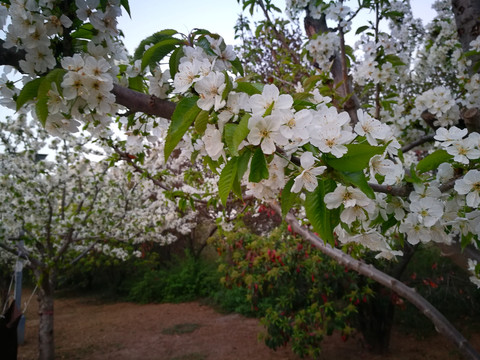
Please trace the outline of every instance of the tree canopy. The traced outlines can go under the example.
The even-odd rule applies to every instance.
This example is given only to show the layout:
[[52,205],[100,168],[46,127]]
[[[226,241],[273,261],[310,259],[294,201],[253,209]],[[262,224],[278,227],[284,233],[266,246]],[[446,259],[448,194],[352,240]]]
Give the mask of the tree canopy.
[[[15,0],[1,2],[0,17],[5,35],[0,48],[0,63],[13,70],[17,80],[6,71],[1,86],[2,104],[17,111],[20,120],[29,115],[53,135],[63,139],[84,130],[110,150],[109,163],[123,163],[159,188],[184,211],[199,204],[220,206],[228,218],[234,204],[253,199],[276,208],[298,232],[319,246],[322,239],[324,250],[340,261],[407,296],[411,291],[334,248],[336,243],[348,249],[350,244],[358,244],[364,254],[373,252],[376,257],[396,262],[416,244],[432,243],[463,250],[462,256],[474,284],[480,285],[478,255],[480,227],[480,119],[479,26],[480,8],[477,1],[436,1],[436,18],[425,27],[412,14],[409,1],[364,0],[352,4],[341,1],[287,0],[287,18],[279,18],[281,11],[272,0],[242,0],[243,8],[252,12],[258,7],[265,17],[250,34],[247,22],[240,22],[236,27],[245,44],[238,53],[218,35],[201,28],[184,35],[173,29],[161,29],[141,42],[133,55],[126,52],[116,20],[123,10],[129,12],[128,0]],[[432,321],[474,359],[477,355],[437,314],[433,314]],[[304,18],[305,36],[286,29],[300,17]],[[352,19],[367,11],[373,20],[352,29]],[[347,34],[357,37],[353,47],[344,41]],[[4,248],[14,249],[6,236],[1,240]],[[416,303],[425,313],[432,313],[421,300]],[[118,137],[115,128],[123,133]]]

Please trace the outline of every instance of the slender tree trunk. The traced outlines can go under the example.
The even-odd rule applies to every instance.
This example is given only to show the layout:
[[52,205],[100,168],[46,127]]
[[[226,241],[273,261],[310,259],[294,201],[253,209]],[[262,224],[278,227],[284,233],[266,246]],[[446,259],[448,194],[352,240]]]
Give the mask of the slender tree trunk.
[[37,296],[39,303],[39,319],[40,317],[39,326],[39,353],[38,360],[53,360],[55,356],[54,337],[54,294],[55,274],[53,270],[49,269],[41,269],[36,274],[37,279],[39,282],[39,291]]
[[366,303],[360,303],[358,310],[359,328],[363,336],[369,351],[375,354],[384,354],[388,352],[390,343],[390,336],[393,323],[394,313],[395,308],[391,298],[392,292],[379,284],[375,284],[374,287],[375,296]]

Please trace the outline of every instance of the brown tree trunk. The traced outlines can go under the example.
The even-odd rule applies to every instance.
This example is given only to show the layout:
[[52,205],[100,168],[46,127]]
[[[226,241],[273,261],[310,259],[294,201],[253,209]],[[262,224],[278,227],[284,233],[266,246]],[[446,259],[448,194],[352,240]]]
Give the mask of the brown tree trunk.
[[[343,104],[343,110],[349,113],[352,123],[354,124],[358,122],[357,111],[360,107],[360,103],[358,97],[353,91],[351,80],[344,71],[342,60],[342,54],[337,50],[332,60],[332,65],[330,69],[333,79],[333,87],[337,93],[341,98],[345,98],[349,97],[347,101]],[[310,39],[316,34],[331,31],[327,26],[326,19],[324,15],[319,19],[315,19],[311,17],[307,9],[307,14],[304,20],[304,27],[307,35]],[[334,103],[337,108],[339,108],[337,101],[334,98]],[[340,86],[339,84],[344,84]]]
[[39,290],[38,294],[39,308],[39,351],[38,360],[53,360],[55,356],[54,337],[54,293],[55,275],[53,270],[49,269],[43,269],[36,272],[37,281],[39,281]]
[[386,354],[389,350],[391,332],[395,310],[392,300],[392,292],[379,284],[375,284],[373,288],[375,296],[366,303],[359,303],[358,312],[359,328],[364,338],[364,340],[369,351],[375,354]]
[[[480,34],[480,1],[476,0],[452,0],[452,8],[455,18],[459,40],[462,46],[463,51],[468,51],[470,42],[476,39]],[[480,56],[475,56],[473,59],[473,64],[480,60]]]
[[[455,16],[458,36],[464,52],[468,51],[470,47],[470,42],[476,39],[480,34],[480,0],[452,0],[452,10]],[[480,132],[480,112],[478,108],[473,108],[463,112],[462,117],[469,132]],[[471,75],[480,72],[480,66],[477,65],[480,61],[480,55],[475,55],[467,57],[472,63],[469,69]]]

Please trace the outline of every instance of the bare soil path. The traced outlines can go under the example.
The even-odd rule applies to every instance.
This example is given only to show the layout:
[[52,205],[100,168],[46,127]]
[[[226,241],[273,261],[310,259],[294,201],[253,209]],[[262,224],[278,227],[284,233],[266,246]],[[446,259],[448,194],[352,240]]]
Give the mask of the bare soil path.
[[[104,360],[108,359],[121,360],[268,360],[299,360],[288,347],[273,351],[258,340],[258,334],[262,329],[257,320],[243,317],[237,314],[221,314],[210,307],[197,302],[178,304],[152,304],[142,305],[130,303],[106,303],[91,297],[59,298],[55,303],[55,328],[56,354],[58,359]],[[338,334],[330,337],[322,344],[324,359],[344,360],[383,359],[434,360],[461,359],[454,347],[440,336],[434,336],[424,340],[395,332],[392,337],[391,354],[384,356],[373,356],[364,349],[359,338],[343,342]],[[19,347],[19,360],[36,359],[37,347],[38,308],[34,298],[29,305],[27,313],[25,344]],[[472,334],[470,339],[476,348],[480,350],[480,334]]]

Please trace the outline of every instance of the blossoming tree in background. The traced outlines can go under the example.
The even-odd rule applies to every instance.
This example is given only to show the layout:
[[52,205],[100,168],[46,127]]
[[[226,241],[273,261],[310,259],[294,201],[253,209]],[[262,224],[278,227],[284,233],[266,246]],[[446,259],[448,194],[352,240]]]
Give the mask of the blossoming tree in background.
[[[52,139],[36,120],[27,121],[25,114],[16,119],[8,119],[0,122],[0,136],[2,152],[0,156],[0,212],[1,216],[0,233],[0,244],[3,262],[19,258],[32,270],[38,285],[38,296],[40,308],[40,355],[50,354],[53,337],[53,298],[58,276],[67,268],[76,264],[83,257],[91,253],[102,253],[107,256],[122,261],[132,256],[141,255],[137,248],[144,242],[153,242],[162,245],[171,243],[180,235],[189,234],[198,222],[196,211],[188,210],[179,216],[176,202],[167,199],[157,186],[150,180],[142,178],[142,174],[130,172],[130,166],[124,163],[112,169],[107,163],[89,160],[87,156],[102,154],[92,149],[88,137],[63,134],[61,139]],[[48,157],[44,158],[40,152],[48,152]]]
[[[129,11],[127,0],[90,1],[2,0],[2,22],[5,34],[0,55],[1,63],[15,68],[23,80],[14,83],[6,76],[1,89],[5,105],[30,114],[56,136],[84,129],[114,149],[117,159],[124,159],[158,186],[170,191],[175,189],[163,184],[185,170],[180,164],[191,161],[218,175],[218,199],[226,206],[231,192],[240,199],[250,195],[279,209],[295,230],[341,263],[389,287],[424,311],[442,333],[455,341],[468,357],[479,358],[445,319],[403,284],[333,248],[336,239],[343,244],[354,242],[390,261],[400,258],[411,244],[434,243],[459,249],[468,263],[472,281],[478,284],[479,197],[480,119],[480,92],[478,21],[480,10],[473,0],[438,1],[435,6],[439,16],[424,29],[412,15],[408,1],[364,1],[348,6],[341,1],[286,1],[290,16],[305,16],[306,39],[294,66],[308,66],[300,80],[292,76],[287,81],[301,81],[283,88],[296,92],[282,94],[273,77],[263,77],[272,84],[252,82],[232,48],[226,45],[220,36],[198,28],[186,36],[173,30],[161,30],[142,42],[131,58],[123,47],[116,19],[123,9]],[[212,193],[170,192],[184,206],[200,201],[212,202]],[[266,15],[279,10],[270,0],[243,0],[244,8],[260,7]],[[372,11],[374,20],[353,29],[352,22],[360,13]],[[109,129],[116,125],[128,136],[126,141],[116,140]],[[346,34],[358,37],[355,49],[345,43]],[[275,27],[280,47],[288,47],[280,31]],[[318,232],[323,242],[307,229]],[[389,31],[384,31],[380,24],[388,24]],[[209,181],[197,177],[199,185]]]

